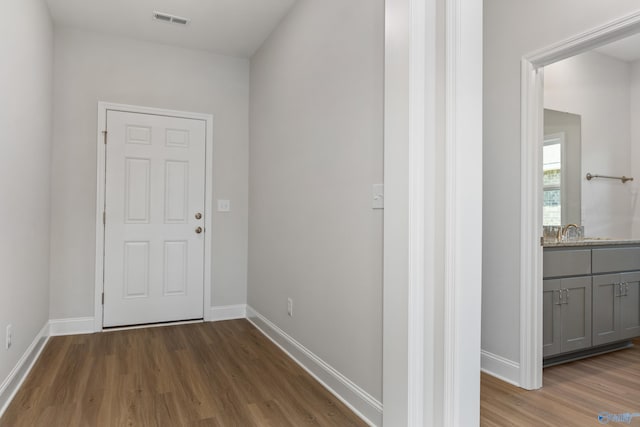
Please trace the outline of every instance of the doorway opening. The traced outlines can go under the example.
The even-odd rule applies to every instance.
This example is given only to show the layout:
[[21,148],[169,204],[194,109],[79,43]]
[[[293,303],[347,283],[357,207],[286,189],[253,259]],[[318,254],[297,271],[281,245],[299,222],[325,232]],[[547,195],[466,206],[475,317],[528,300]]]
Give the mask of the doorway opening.
[[542,387],[543,345],[543,240],[541,236],[543,228],[543,163],[542,158],[544,139],[544,67],[638,33],[640,29],[640,12],[623,18],[528,55],[522,59],[522,92],[521,120],[522,124],[521,153],[521,219],[522,223],[521,242],[521,268],[520,291],[521,296],[520,319],[520,386],[526,389],[536,389]]

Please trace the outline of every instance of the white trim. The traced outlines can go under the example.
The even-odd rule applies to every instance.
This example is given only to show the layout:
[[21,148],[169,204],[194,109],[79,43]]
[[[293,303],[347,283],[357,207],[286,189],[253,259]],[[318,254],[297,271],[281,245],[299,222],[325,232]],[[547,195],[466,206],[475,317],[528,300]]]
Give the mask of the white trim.
[[507,359],[484,350],[481,350],[481,371],[500,379],[518,387],[520,379],[520,364],[514,361]]
[[49,338],[49,323],[47,322],[36,336],[5,380],[0,385],[0,419],[13,399],[36,362],[40,356]]
[[104,244],[104,230],[102,213],[104,209],[105,189],[105,154],[104,137],[101,131],[105,130],[107,110],[112,110],[179,117],[206,121],[205,171],[206,175],[205,191],[204,228],[209,231],[204,233],[204,245],[203,316],[205,321],[209,320],[210,312],[212,277],[212,217],[214,212],[213,207],[213,115],[197,113],[138,106],[105,102],[98,102],[97,133],[97,169],[96,224],[95,286],[94,307],[94,331],[98,332],[103,329],[103,314],[102,299],[104,264],[103,252]]
[[444,361],[443,426],[467,426],[479,424],[480,379],[480,365],[482,246],[482,2],[478,0],[446,0],[446,18],[445,57],[446,61],[445,108],[445,181],[444,324]]
[[542,96],[543,79],[542,70],[537,70],[526,60],[522,60],[522,72],[521,111],[522,116],[521,131],[522,135],[521,158],[521,218],[520,291],[520,368],[519,385],[526,389],[536,389],[542,387],[542,248],[540,244],[540,238],[542,231],[542,180],[541,155],[543,135],[543,119]]
[[540,238],[542,227],[541,199],[542,191],[541,166],[541,147],[543,139],[543,74],[542,67],[636,33],[640,32],[640,11],[590,30],[524,56],[522,60],[521,93],[521,241],[520,268],[520,386],[526,389],[536,389],[542,387],[542,249],[540,245]]
[[410,248],[409,243],[410,228],[408,223],[409,213],[409,107],[410,81],[409,76],[410,12],[411,0],[385,0],[384,89],[384,174],[385,200],[383,238],[383,316],[382,398],[384,402],[383,425],[388,426],[409,426],[409,376],[408,372],[409,356],[409,315],[408,284]]
[[[421,0],[411,0],[410,6],[409,53],[409,164],[408,176],[409,180],[408,284],[408,330],[407,343],[408,347],[407,376],[407,426],[425,426],[425,414],[429,414],[431,418],[428,424],[433,424],[433,391],[429,390],[429,398],[425,400],[425,368],[432,377],[434,358],[434,353],[430,351],[425,352],[425,341],[429,342],[429,349],[433,348],[434,336],[433,323],[429,317],[429,324],[425,325],[425,301],[432,305],[434,284],[432,280],[426,283],[425,271],[433,272],[433,269],[426,270],[425,248],[425,220],[429,225],[434,221],[431,208],[427,219],[425,207],[425,172],[426,166],[425,150],[429,149],[429,175],[434,177],[433,157],[435,142],[435,61],[429,62],[429,74],[427,75],[427,53],[430,60],[435,59],[435,2],[429,3],[429,32],[427,41],[427,4]],[[429,182],[429,195],[435,194],[432,189],[433,178]],[[432,114],[426,115],[427,107]],[[429,298],[425,299],[425,293],[429,293]],[[428,83],[429,91],[425,90]]]
[[610,22],[536,51],[524,56],[536,68],[543,67],[559,61],[629,36],[640,32],[640,11]]
[[243,319],[247,317],[247,308],[246,304],[239,304],[241,305],[218,306],[214,307],[210,307],[209,315],[207,317],[207,321],[213,321],[211,322],[219,321],[239,319]]
[[437,2],[421,2],[417,0],[390,0],[385,3],[385,185],[386,194],[384,254],[383,391],[385,405],[384,424],[409,426],[436,425],[452,426],[475,425],[479,423],[481,261],[482,241],[482,2],[478,0],[444,0],[444,11]]
[[445,98],[446,108],[445,135],[445,219],[444,290],[444,363],[443,406],[443,418],[445,426],[453,426],[456,418],[455,409],[457,397],[455,360],[456,348],[456,318],[457,306],[456,301],[455,252],[456,226],[455,173],[456,159],[455,154],[456,112],[455,103],[456,85],[455,62],[457,58],[456,27],[457,23],[457,1],[445,0],[446,14],[446,68],[445,73],[446,77]]
[[71,335],[86,334],[95,332],[94,328],[95,320],[93,317],[84,317],[80,318],[53,319],[49,321],[49,332],[50,336],[58,336]]
[[259,330],[334,395],[352,410],[367,423],[372,426],[382,426],[382,403],[373,397],[290,336],[251,307],[247,305],[247,319]]

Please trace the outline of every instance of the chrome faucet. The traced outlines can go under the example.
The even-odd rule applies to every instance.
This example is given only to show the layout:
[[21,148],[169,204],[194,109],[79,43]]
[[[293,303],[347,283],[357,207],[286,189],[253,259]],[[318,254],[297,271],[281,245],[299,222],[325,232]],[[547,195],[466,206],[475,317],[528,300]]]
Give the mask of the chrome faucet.
[[569,224],[563,227],[559,227],[557,236],[557,240],[559,241],[563,241],[565,240],[567,231],[572,227],[576,229],[578,228],[578,224]]

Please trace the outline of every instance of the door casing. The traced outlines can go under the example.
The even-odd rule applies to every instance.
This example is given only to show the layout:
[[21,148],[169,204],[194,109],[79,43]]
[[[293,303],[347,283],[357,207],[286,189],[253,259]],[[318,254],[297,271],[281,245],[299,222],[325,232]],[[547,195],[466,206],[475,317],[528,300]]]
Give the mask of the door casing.
[[210,320],[211,316],[212,261],[211,256],[212,237],[213,191],[213,116],[209,114],[197,113],[163,109],[105,102],[98,102],[97,151],[96,229],[95,288],[94,331],[99,332],[103,330],[103,312],[102,297],[104,282],[104,232],[103,215],[105,199],[106,153],[105,139],[106,117],[108,110],[147,114],[162,115],[190,119],[204,120],[206,124],[205,161],[205,168],[204,249],[204,267],[203,312],[205,321]]

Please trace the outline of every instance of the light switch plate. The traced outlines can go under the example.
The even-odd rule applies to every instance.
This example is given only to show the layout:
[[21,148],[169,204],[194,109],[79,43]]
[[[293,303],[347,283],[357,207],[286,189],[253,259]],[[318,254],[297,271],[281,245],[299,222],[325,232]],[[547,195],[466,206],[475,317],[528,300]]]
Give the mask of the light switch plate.
[[384,184],[374,184],[372,187],[372,209],[384,209]]
[[229,212],[231,211],[230,200],[221,199],[217,199],[217,208],[218,212]]

